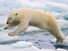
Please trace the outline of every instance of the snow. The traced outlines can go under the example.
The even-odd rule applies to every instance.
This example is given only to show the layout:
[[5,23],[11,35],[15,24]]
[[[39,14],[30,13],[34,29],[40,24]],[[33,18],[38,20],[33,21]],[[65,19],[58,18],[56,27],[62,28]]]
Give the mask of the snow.
[[59,48],[58,47],[57,51],[67,51],[67,50]]
[[16,48],[24,48],[33,46],[34,45],[30,42],[22,41],[20,41],[11,45]]

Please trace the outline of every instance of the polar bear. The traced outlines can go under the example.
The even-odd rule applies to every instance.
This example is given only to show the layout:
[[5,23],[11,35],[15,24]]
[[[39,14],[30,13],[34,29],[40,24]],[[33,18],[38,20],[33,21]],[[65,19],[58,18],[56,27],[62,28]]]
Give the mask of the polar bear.
[[53,15],[50,13],[46,12],[42,10],[35,9],[29,8],[24,8],[20,9],[17,9],[9,13],[8,18],[6,24],[8,25],[3,29],[8,29],[12,27],[18,26],[18,28],[15,28],[17,29],[13,32],[11,32],[7,35],[14,36],[16,36],[20,34],[20,33],[25,31],[28,27],[29,25],[34,26],[35,26],[41,29],[45,29],[53,35],[57,40],[57,42],[63,42],[64,38],[65,39],[64,35],[61,30],[60,26],[57,20],[54,15]]

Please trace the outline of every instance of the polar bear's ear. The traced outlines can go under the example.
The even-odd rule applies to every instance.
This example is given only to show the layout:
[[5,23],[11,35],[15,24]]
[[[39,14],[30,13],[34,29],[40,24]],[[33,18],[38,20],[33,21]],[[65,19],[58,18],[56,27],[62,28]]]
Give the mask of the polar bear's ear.
[[15,16],[19,15],[17,14],[19,13],[15,13]]

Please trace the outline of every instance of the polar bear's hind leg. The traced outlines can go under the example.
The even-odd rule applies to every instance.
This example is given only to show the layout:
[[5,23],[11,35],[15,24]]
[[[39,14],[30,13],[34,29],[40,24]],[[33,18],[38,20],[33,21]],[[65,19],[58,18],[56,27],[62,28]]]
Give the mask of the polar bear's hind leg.
[[56,19],[54,20],[53,18],[52,20],[48,22],[48,24],[49,28],[47,29],[52,35],[56,37],[58,43],[59,42],[63,42],[63,41],[65,38],[64,34],[62,32],[59,24]]

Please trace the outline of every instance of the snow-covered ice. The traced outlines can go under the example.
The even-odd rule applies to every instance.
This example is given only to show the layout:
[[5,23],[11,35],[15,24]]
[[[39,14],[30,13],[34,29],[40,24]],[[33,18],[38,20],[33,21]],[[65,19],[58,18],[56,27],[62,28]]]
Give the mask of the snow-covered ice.
[[30,42],[22,41],[20,41],[11,45],[16,48],[24,48],[33,46],[34,45]]

